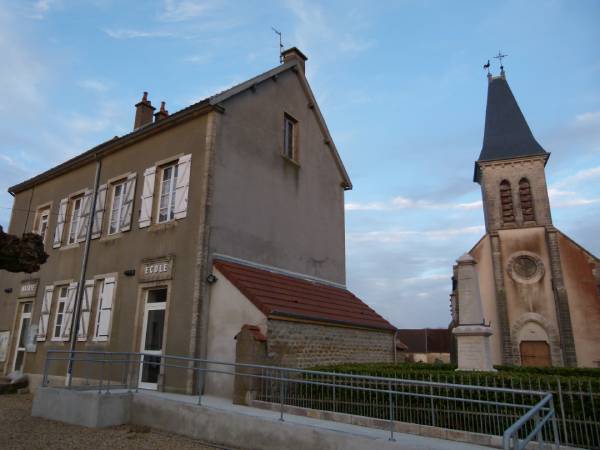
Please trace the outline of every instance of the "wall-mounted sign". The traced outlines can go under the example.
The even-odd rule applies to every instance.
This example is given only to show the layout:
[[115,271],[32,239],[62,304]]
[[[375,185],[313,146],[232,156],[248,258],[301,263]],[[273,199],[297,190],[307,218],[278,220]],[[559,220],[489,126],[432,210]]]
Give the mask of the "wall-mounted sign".
[[26,280],[22,281],[20,287],[19,291],[18,298],[34,297],[36,296],[39,282],[36,278],[35,280]]
[[142,282],[147,282],[171,279],[173,275],[173,264],[174,260],[173,256],[169,256],[165,257],[145,260],[142,261],[139,273],[139,280]]
[[10,333],[9,331],[1,331],[0,334],[0,362],[2,362],[6,361],[6,359],[8,351],[8,345],[9,341]]

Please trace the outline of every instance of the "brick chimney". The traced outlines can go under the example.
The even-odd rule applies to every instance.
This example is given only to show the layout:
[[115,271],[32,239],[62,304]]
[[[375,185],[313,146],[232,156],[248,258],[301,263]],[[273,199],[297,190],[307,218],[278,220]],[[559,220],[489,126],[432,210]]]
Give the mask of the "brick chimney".
[[134,130],[139,128],[153,122],[153,113],[155,109],[151,104],[147,97],[148,97],[148,92],[144,92],[142,100],[139,103],[135,105],[136,109],[135,119],[134,124]]
[[291,61],[298,61],[301,69],[304,74],[305,70],[305,62],[308,58],[296,47],[292,47],[282,52],[282,56],[285,64]]
[[154,115],[154,121],[157,122],[168,117],[169,116],[169,112],[165,109],[165,103],[163,100],[161,103],[160,110],[156,113]]

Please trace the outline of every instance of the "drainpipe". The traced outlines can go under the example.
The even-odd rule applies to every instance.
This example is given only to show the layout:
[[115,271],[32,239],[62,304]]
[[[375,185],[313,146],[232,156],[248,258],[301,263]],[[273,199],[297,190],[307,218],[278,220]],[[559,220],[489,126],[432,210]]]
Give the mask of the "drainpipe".
[[394,334],[393,344],[394,356],[394,364],[397,364],[397,338],[399,331],[397,328]]
[[96,198],[97,198],[101,168],[101,161],[96,154],[96,168],[93,192],[90,208],[90,213],[87,225],[86,235],[80,275],[75,302],[75,309],[73,314],[69,340],[70,340],[70,349],[68,365],[66,377],[66,386],[71,387],[75,353],[74,353],[78,335],[81,311],[82,298],[84,293],[85,285],[84,287],[89,255],[91,237],[95,215]]

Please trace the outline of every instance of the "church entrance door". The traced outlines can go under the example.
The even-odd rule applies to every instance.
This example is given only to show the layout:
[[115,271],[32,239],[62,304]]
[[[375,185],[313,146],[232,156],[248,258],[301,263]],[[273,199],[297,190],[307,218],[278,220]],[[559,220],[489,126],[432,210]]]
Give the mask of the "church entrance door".
[[547,342],[543,341],[523,341],[520,343],[521,363],[523,366],[544,367],[551,367],[551,363],[550,348]]

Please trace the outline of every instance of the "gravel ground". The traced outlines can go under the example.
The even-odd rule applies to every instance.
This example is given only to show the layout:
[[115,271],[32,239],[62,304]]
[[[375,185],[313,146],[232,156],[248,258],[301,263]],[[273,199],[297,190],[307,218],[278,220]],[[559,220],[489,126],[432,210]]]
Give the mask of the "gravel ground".
[[72,449],[159,449],[211,450],[220,449],[224,447],[214,446],[181,436],[166,433],[139,426],[129,425],[100,429],[94,429],[71,425],[44,419],[31,417],[32,394],[0,395],[0,449],[25,449],[29,450]]

